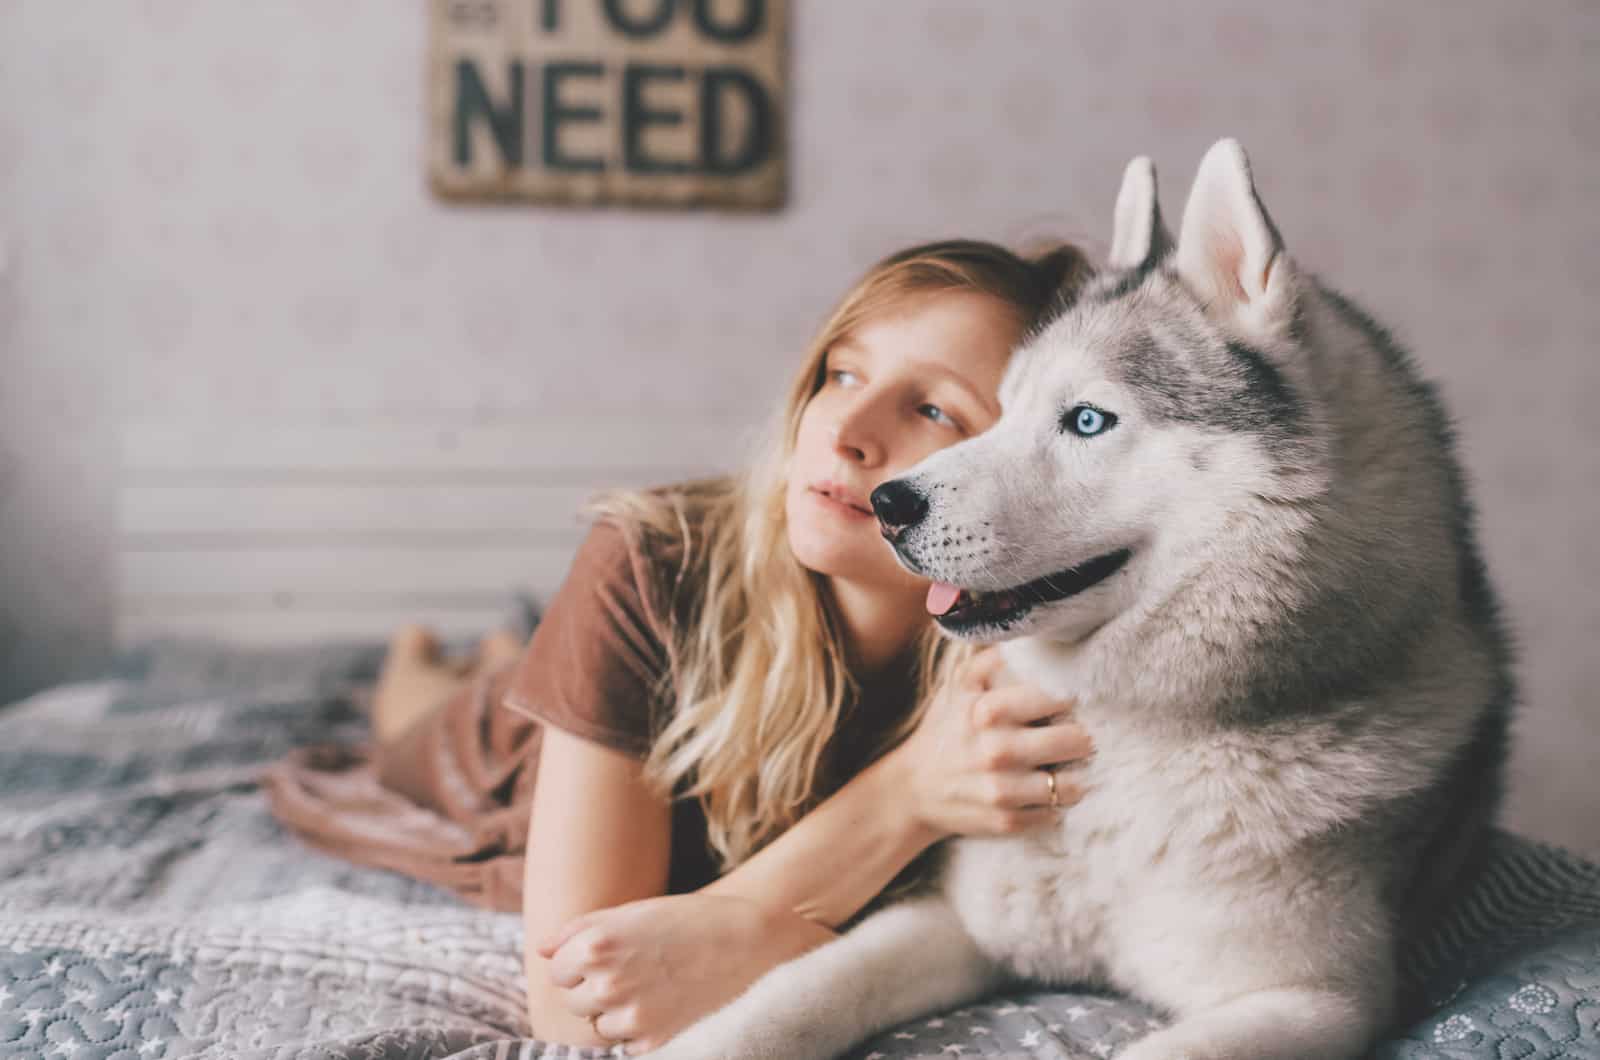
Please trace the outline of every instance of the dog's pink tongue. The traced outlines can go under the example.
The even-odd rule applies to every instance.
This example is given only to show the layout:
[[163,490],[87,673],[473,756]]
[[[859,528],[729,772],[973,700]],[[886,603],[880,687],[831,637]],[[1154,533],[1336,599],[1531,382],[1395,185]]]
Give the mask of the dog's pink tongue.
[[943,583],[935,582],[930,585],[926,600],[926,610],[932,615],[941,615],[949,611],[960,595],[961,590],[957,587]]

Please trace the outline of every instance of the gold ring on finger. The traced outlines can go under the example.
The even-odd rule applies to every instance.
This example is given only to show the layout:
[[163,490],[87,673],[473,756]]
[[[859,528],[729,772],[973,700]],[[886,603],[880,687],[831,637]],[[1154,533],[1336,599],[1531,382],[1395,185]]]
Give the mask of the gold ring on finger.
[[1057,781],[1054,772],[1046,767],[1043,771],[1047,779],[1049,787],[1049,794],[1050,804],[1053,809],[1059,809]]

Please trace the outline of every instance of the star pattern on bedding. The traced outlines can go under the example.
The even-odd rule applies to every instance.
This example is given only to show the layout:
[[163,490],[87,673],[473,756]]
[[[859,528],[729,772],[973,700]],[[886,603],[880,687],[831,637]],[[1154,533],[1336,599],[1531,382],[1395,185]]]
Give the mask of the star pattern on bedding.
[[[175,644],[112,678],[56,688],[0,711],[0,1058],[267,1060],[532,1060],[623,1055],[617,1050],[567,1048],[527,1035],[519,917],[477,910],[431,885],[320,855],[285,833],[268,814],[256,781],[260,768],[303,742],[360,740],[365,730],[351,691],[370,679],[382,647],[271,656]],[[1600,1054],[1600,868],[1560,851],[1500,833],[1486,877],[1431,943],[1410,956],[1410,973],[1425,984],[1432,1010],[1373,1054],[1380,1059]],[[1091,991],[1024,983],[1001,994],[887,1029],[858,1047],[848,1060],[907,1060],[912,1057],[1105,1058],[1165,1023],[1161,1015],[1136,1001]]]

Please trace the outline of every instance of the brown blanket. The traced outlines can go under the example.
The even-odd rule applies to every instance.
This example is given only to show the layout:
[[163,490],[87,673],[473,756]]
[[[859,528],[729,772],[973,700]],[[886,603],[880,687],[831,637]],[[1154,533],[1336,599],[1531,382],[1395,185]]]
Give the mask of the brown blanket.
[[273,813],[312,846],[358,863],[394,870],[449,888],[474,904],[501,911],[521,910],[523,863],[542,723],[508,708],[501,702],[515,666],[509,665],[479,676],[384,747],[371,743],[350,747],[329,744],[300,748],[267,768],[263,781]]

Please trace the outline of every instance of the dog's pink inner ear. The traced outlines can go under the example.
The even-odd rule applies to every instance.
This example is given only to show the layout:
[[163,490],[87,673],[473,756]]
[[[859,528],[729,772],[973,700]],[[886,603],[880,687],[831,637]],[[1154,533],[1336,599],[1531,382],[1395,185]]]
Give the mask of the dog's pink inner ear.
[[1212,227],[1206,233],[1209,267],[1216,296],[1236,302],[1247,301],[1248,294],[1241,280],[1245,266],[1245,253],[1243,244],[1236,230]]
[[1246,157],[1236,141],[1219,140],[1203,158],[1185,208],[1177,254],[1179,270],[1208,311],[1225,314],[1268,296],[1282,247],[1277,232],[1255,192]]

